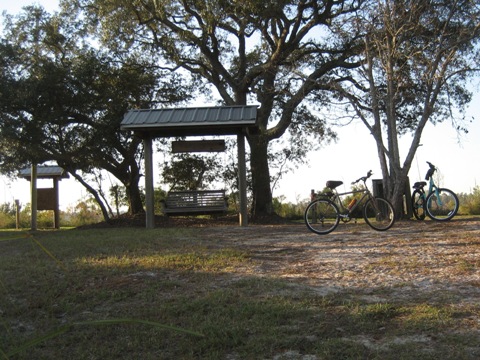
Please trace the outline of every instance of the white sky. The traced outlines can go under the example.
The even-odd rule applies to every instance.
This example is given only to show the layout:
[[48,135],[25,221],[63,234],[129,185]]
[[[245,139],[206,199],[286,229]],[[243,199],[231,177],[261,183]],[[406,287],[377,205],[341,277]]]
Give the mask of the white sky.
[[[273,196],[285,195],[292,202],[308,198],[311,189],[321,190],[327,180],[344,180],[345,191],[349,189],[351,182],[366,174],[368,170],[373,170],[374,178],[379,178],[381,174],[375,144],[363,124],[359,121],[343,129],[337,129],[340,138],[337,143],[326,146],[317,152],[309,154],[310,166],[300,168],[284,177],[279,183],[280,187],[274,190]],[[466,118],[476,117],[475,121],[469,125],[469,134],[463,135],[459,144],[457,134],[449,123],[434,126],[430,124],[426,126],[422,140],[410,172],[410,183],[422,180],[427,170],[426,161],[430,161],[438,167],[443,179],[441,186],[447,187],[458,193],[467,193],[480,183],[480,95],[476,92]],[[0,203],[11,202],[18,198],[22,204],[30,203],[29,182],[22,179],[11,182],[1,176],[0,187]],[[60,181],[60,205],[62,209],[75,205],[77,200],[85,196],[86,192],[74,179]],[[40,4],[48,11],[53,11],[57,8],[58,0],[0,0],[0,13],[5,10],[10,14],[17,14],[22,7],[33,3]],[[52,180],[38,182],[38,187],[52,187]],[[408,149],[406,145],[401,146],[401,150],[404,154]],[[409,139],[400,140],[409,146]],[[111,185],[105,184],[105,191]]]

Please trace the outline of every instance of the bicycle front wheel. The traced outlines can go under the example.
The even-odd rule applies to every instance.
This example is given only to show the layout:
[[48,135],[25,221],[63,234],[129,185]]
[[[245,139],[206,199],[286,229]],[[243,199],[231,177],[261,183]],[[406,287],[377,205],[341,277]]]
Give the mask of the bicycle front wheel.
[[395,215],[393,207],[390,202],[382,198],[371,197],[365,204],[364,209],[364,218],[367,224],[372,228],[378,231],[383,231],[387,230],[392,227],[395,221]]
[[425,208],[425,196],[423,191],[415,190],[412,194],[411,203],[412,201],[412,209],[414,217],[418,220],[424,220],[426,215]]
[[340,218],[339,215],[339,211],[337,205],[331,201],[327,199],[318,199],[311,202],[307,207],[304,214],[304,219],[308,229],[315,233],[323,235],[331,232],[338,226]]
[[428,216],[432,219],[438,221],[447,221],[451,219],[455,216],[458,211],[459,205],[459,201],[457,195],[452,191],[448,189],[444,188],[439,188],[430,193],[427,197],[426,202],[426,211]]

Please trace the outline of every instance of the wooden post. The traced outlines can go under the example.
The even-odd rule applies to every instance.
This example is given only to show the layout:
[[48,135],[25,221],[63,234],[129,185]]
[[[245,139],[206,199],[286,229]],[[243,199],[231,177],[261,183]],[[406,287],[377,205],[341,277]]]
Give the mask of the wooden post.
[[145,183],[146,205],[146,228],[151,229],[155,227],[154,214],[154,197],[153,174],[153,154],[152,137],[146,137],[143,141],[144,145],[145,157]]
[[16,229],[18,230],[20,227],[20,203],[18,199],[15,200],[16,220]]
[[56,176],[53,180],[54,186],[54,210],[53,208],[54,214],[54,224],[53,224],[55,229],[59,229],[60,227],[60,220],[59,201],[59,190],[58,181],[59,181],[57,177]]
[[37,165],[32,163],[31,168],[31,230],[35,231],[36,229],[37,231]]
[[240,226],[248,226],[248,217],[247,200],[246,171],[245,148],[245,138],[243,133],[237,136],[238,157],[239,177],[239,185],[240,207],[239,222]]

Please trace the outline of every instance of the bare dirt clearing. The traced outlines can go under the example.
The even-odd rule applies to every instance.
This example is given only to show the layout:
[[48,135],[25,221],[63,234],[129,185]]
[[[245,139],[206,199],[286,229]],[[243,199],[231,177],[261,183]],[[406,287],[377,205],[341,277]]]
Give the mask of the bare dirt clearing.
[[[204,229],[209,235],[218,237],[222,245],[245,249],[254,260],[255,266],[251,271],[257,276],[261,276],[286,279],[296,286],[305,286],[317,294],[343,297],[369,304],[417,304],[420,308],[424,304],[446,306],[458,314],[455,325],[450,327],[449,334],[467,333],[474,338],[480,339],[480,219],[455,220],[444,223],[429,221],[400,221],[387,232],[377,232],[364,225],[349,224],[341,226],[331,234],[321,236],[308,232],[304,225],[257,225],[246,228],[226,227]],[[412,339],[396,338],[383,342],[367,336],[354,340],[362,342],[367,348],[379,349],[383,346],[391,346],[397,341],[404,342],[419,341],[425,344],[431,344],[436,335],[426,331]],[[467,353],[461,354],[467,358],[474,358],[480,354],[480,340]]]
[[256,275],[279,277],[306,284],[322,294],[326,294],[346,289],[364,292],[381,288],[388,288],[393,291],[393,295],[402,298],[440,291],[449,293],[461,303],[472,303],[480,300],[480,218],[471,220],[454,220],[444,223],[429,221],[400,221],[387,232],[377,232],[364,225],[349,224],[341,226],[334,232],[324,236],[316,235],[308,231],[304,225],[255,225],[245,228],[226,226],[198,229],[203,236],[216,237],[221,245],[244,249],[250,254],[256,265],[253,270]]

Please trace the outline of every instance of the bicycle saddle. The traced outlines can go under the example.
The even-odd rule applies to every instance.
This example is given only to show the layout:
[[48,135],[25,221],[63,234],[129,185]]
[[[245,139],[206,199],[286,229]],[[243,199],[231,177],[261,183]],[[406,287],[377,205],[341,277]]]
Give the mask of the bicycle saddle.
[[420,181],[422,182],[415,182],[413,186],[414,189],[420,189],[424,187],[427,183],[424,181]]
[[343,184],[343,181],[336,181],[330,180],[326,182],[326,187],[327,187],[333,190],[334,189],[339,186]]

